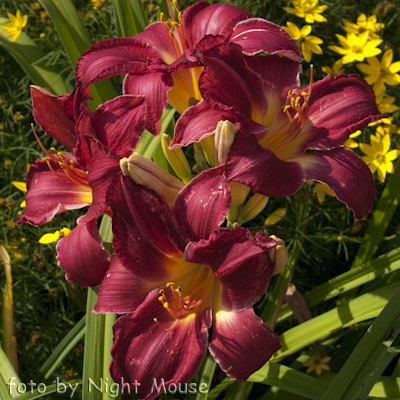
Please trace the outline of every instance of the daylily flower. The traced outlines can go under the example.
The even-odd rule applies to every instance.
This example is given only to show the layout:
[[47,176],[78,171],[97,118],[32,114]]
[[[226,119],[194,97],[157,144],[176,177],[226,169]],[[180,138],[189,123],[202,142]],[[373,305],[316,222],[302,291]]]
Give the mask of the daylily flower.
[[7,15],[11,23],[1,24],[1,28],[5,29],[4,35],[12,35],[12,39],[10,40],[14,41],[18,38],[26,24],[27,24],[28,16],[26,15],[22,16],[19,10],[17,10],[17,12],[15,16],[11,13],[7,13]]
[[384,53],[382,57],[381,62],[379,62],[378,58],[374,57],[367,58],[368,64],[357,64],[357,68],[362,72],[367,75],[365,78],[368,84],[373,85],[373,89],[375,93],[379,93],[383,90],[385,90],[385,83],[389,85],[396,85],[400,84],[400,75],[396,72],[400,72],[400,60],[392,64],[393,56],[393,50],[389,49]]
[[312,53],[319,54],[323,54],[321,47],[318,45],[324,43],[321,39],[315,36],[310,35],[312,28],[310,25],[306,25],[301,28],[301,31],[293,22],[287,22],[287,27],[283,27],[290,35],[293,39],[300,42],[302,51],[304,58],[307,62],[310,62],[312,58]]
[[386,26],[382,23],[378,23],[376,15],[373,15],[367,18],[365,14],[360,14],[357,19],[357,23],[355,24],[350,21],[346,19],[342,21],[344,25],[343,28],[348,33],[360,34],[368,30],[370,39],[381,39],[376,33],[384,28]]
[[[162,13],[161,21],[150,24],[145,30],[131,38],[112,38],[97,43],[84,53],[77,63],[76,80],[83,89],[85,96],[90,98],[89,86],[97,81],[116,75],[127,74],[123,86],[124,94],[145,95],[147,105],[146,128],[155,135],[160,132],[162,111],[166,108],[168,103],[182,113],[191,105],[201,100],[198,83],[203,67],[201,52],[221,42],[232,42],[240,45],[244,54],[252,56],[262,52],[282,55],[300,62],[300,52],[295,42],[278,26],[262,19],[253,17],[239,8],[226,4],[210,4],[201,0],[186,9],[183,13],[178,12],[178,21],[175,21],[172,13],[172,23],[168,22]],[[179,10],[177,2],[173,4]]]
[[344,47],[334,46],[328,46],[331,50],[342,55],[343,55],[342,60],[343,64],[347,64],[356,61],[363,61],[367,57],[372,57],[377,55],[381,53],[381,51],[377,46],[382,43],[383,39],[373,39],[369,40],[369,31],[365,31],[358,36],[353,33],[348,33],[346,38],[341,35],[337,34],[336,35],[340,43]]
[[274,239],[258,234],[254,237],[246,228],[219,228],[229,208],[230,199],[229,187],[224,176],[224,166],[201,173],[179,192],[171,208],[156,192],[133,182],[130,178],[122,175],[115,177],[108,191],[107,200],[113,211],[114,253],[108,272],[99,289],[99,299],[94,312],[129,313],[118,319],[114,326],[114,345],[111,352],[113,358],[110,369],[114,381],[139,382],[138,397],[148,399],[157,398],[162,378],[166,386],[185,382],[193,376],[199,368],[207,350],[208,336],[207,329],[214,325],[208,349],[222,369],[231,377],[243,381],[265,363],[279,347],[279,338],[255,314],[252,307],[267,289],[274,267],[269,254],[278,244]]
[[[57,258],[60,266],[67,271],[66,278],[73,280],[82,286],[94,286],[99,285],[109,265],[109,254],[103,248],[96,221],[99,216],[112,213],[105,201],[106,191],[115,174],[120,173],[119,162],[122,157],[131,154],[139,139],[144,126],[145,106],[143,97],[133,96],[121,96],[105,103],[92,112],[85,109],[76,119],[73,111],[65,111],[68,96],[55,96],[43,89],[33,86],[31,90],[33,102],[33,115],[36,121],[43,130],[75,154],[60,152],[53,148],[49,152],[39,143],[47,156],[36,161],[27,174],[26,182],[28,191],[26,197],[26,208],[18,222],[39,225],[49,221],[57,214],[70,210],[90,206],[86,214],[77,220],[78,225],[70,234],[57,243]],[[95,266],[87,260],[98,260]]]
[[203,54],[207,64],[200,80],[200,89],[204,100],[186,111],[178,121],[172,148],[200,141],[212,134],[219,120],[229,120],[244,127],[236,135],[226,165],[227,180],[243,183],[254,191],[270,197],[284,197],[292,195],[302,187],[306,179],[325,183],[348,208],[352,209],[357,219],[364,218],[372,206],[375,193],[373,177],[361,158],[349,149],[342,147],[351,133],[366,126],[370,122],[382,118],[376,107],[373,92],[363,79],[356,75],[341,74],[336,77],[328,76],[316,83],[311,82],[308,87],[300,89],[298,77],[301,67],[290,60],[273,56],[247,58],[245,63],[235,45],[226,43]]
[[325,22],[328,20],[320,14],[327,9],[327,5],[318,6],[318,0],[293,0],[291,4],[295,7],[288,7],[282,8],[286,11],[299,17],[300,18],[304,18],[307,23],[314,23],[315,21],[320,22]]
[[389,133],[383,136],[384,137],[371,135],[370,138],[370,145],[362,143],[360,143],[360,149],[367,155],[362,158],[369,166],[373,174],[378,170],[378,175],[382,182],[384,182],[386,177],[386,173],[394,173],[394,167],[392,162],[400,155],[400,150],[393,150],[389,151],[391,142]]

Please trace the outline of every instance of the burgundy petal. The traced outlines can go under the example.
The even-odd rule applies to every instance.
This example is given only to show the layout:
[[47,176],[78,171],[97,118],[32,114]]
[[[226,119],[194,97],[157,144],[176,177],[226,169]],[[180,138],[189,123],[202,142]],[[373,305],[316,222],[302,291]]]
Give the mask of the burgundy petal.
[[253,309],[250,308],[239,312],[236,312],[223,310],[217,311],[214,317],[212,338],[209,347],[210,352],[221,368],[227,375],[242,382],[246,380],[250,375],[262,367],[281,346],[279,337],[274,333],[270,329],[260,318],[255,315]]
[[140,138],[144,128],[145,120],[146,107],[143,96],[123,95],[108,101],[97,108],[92,114],[92,118],[91,122],[99,141],[107,147],[113,152],[121,157],[128,157],[135,148]]
[[236,181],[244,184],[250,187],[254,191],[270,197],[284,197],[289,196],[297,192],[303,185],[306,179],[306,175],[301,166],[296,162],[288,162],[278,159],[271,150],[262,148],[258,143],[255,137],[240,130],[236,135],[235,140],[230,150],[226,166],[226,170],[228,181]]
[[[40,225],[51,220],[57,214],[70,210],[82,208],[91,204],[92,200],[92,193],[89,185],[83,185],[69,179],[57,162],[51,160],[50,163],[57,175],[49,169],[48,164],[39,158],[31,167],[26,179],[27,187],[28,191],[26,197],[26,208],[24,213],[20,218],[18,223],[28,223],[34,225]],[[66,154],[67,162],[72,161],[76,162],[75,158]]]
[[188,145],[194,142],[198,142],[212,134],[216,128],[217,124],[220,120],[228,120],[235,123],[235,116],[234,112],[230,111],[215,110],[211,109],[205,101],[201,101],[201,102],[187,109],[178,120],[175,130],[174,138],[170,145],[172,149]]
[[234,29],[230,41],[241,46],[245,54],[251,56],[263,52],[270,54],[274,54],[286,57],[300,63],[301,61],[301,55],[300,50],[296,43],[284,29],[273,23],[260,18],[252,18],[245,21],[239,22]]
[[123,264],[136,278],[153,282],[166,281],[171,275],[169,264],[174,258],[182,253],[188,240],[183,237],[175,220],[165,200],[152,190],[136,184],[129,178],[120,175],[115,177],[108,191],[106,201],[112,207],[113,215],[114,249]]
[[75,123],[64,114],[64,104],[68,96],[69,95],[57,96],[53,95],[46,90],[37,86],[31,86],[31,92],[33,109],[32,113],[36,122],[43,131],[64,146],[69,150],[73,150],[76,144]]
[[92,136],[87,136],[86,139],[89,144],[91,153],[94,160],[90,170],[88,182],[92,190],[92,194],[93,198],[92,203],[86,215],[79,218],[77,223],[84,223],[106,212],[109,208],[105,201],[107,191],[115,175],[120,174],[120,167],[119,163],[121,158],[112,152]]
[[[371,122],[381,119],[385,116],[380,114],[377,108],[373,91],[364,80],[358,75],[349,75],[341,74],[335,77],[329,75],[312,85],[312,93],[310,97],[308,112],[308,116],[301,134],[298,139],[298,149],[296,156],[302,154],[307,148],[327,150],[340,146],[348,139],[349,135],[366,126]],[[299,96],[301,91],[308,91],[309,87],[297,91]]]
[[150,291],[157,287],[161,287],[163,283],[155,286],[139,280],[134,277],[122,264],[116,254],[111,255],[111,263],[100,285],[98,293],[98,300],[93,311],[96,313],[116,313],[120,314],[132,312],[142,303]]
[[213,231],[223,223],[230,207],[230,196],[229,185],[226,181],[224,173],[224,166],[210,169],[201,173],[188,184],[181,191],[175,199],[173,206],[173,213],[180,227],[192,241],[197,241],[201,239],[207,239]]
[[63,238],[56,245],[58,265],[66,271],[66,279],[71,280],[84,287],[100,285],[109,266],[110,262],[110,255],[104,248],[98,231],[96,219],[84,224],[77,225],[69,235]]
[[308,153],[294,160],[300,164],[307,174],[306,179],[325,183],[336,195],[339,200],[346,204],[347,207],[352,210],[356,219],[364,219],[371,209],[376,195],[376,189],[373,176],[369,168],[359,156],[351,150],[347,148],[342,147],[334,150]]
[[185,10],[183,14],[183,22],[189,33],[194,48],[205,35],[222,35],[228,39],[235,25],[240,21],[252,16],[240,8],[227,4],[210,4],[204,1],[200,1]]
[[[114,326],[114,345],[111,351],[113,358],[110,368],[111,375],[116,383],[122,380],[129,383],[139,382],[141,384],[137,388],[138,397],[142,399],[153,399],[163,392],[162,383],[168,388],[169,383],[182,384],[192,378],[200,366],[206,352],[208,338],[207,329],[211,324],[211,316],[209,310],[205,310],[197,314],[192,313],[185,318],[176,320],[167,312],[158,299],[159,293],[155,290],[149,294],[145,301],[139,306],[133,314],[126,315],[118,319]],[[168,332],[160,328],[159,323],[164,329],[171,328]]]
[[152,74],[142,75],[127,75],[123,86],[125,94],[138,95],[144,95],[146,99],[146,129],[150,131],[154,136],[160,134],[162,121],[161,122],[162,112],[167,108],[168,102],[167,92],[171,89],[174,84],[174,82],[169,72],[157,72]]
[[190,242],[185,251],[184,259],[190,262],[208,265],[214,272],[220,282],[221,298],[223,304],[227,309],[238,311],[253,306],[267,290],[273,271],[273,264],[269,258],[268,251],[276,246],[276,242],[272,239],[260,240],[256,241],[249,230],[242,228],[233,229],[221,228],[214,231],[210,236],[209,240],[202,240],[197,243]]

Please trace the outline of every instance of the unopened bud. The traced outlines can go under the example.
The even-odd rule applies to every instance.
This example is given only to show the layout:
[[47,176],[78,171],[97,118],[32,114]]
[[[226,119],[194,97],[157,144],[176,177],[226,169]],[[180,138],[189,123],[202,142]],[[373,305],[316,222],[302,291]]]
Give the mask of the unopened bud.
[[161,143],[164,154],[166,158],[177,175],[185,184],[189,183],[192,177],[191,174],[191,170],[190,166],[182,149],[180,148],[173,150],[169,149],[169,146],[172,140],[170,136],[164,133],[161,138]]
[[247,186],[238,182],[231,182],[229,183],[231,195],[231,204],[229,212],[226,217],[227,220],[233,222],[237,221],[239,214],[239,210],[241,206],[245,200],[250,190],[251,189]]
[[247,202],[240,211],[238,219],[238,222],[241,224],[245,223],[255,218],[266,206],[270,198],[259,193],[255,193]]
[[279,238],[274,235],[269,236],[277,242],[277,246],[274,248],[268,251],[270,258],[274,265],[273,275],[275,275],[281,273],[284,269],[287,263],[288,259],[288,251],[283,240]]
[[215,165],[218,166],[225,164],[227,160],[229,151],[232,145],[235,138],[235,134],[237,133],[238,129],[232,122],[225,120],[227,121],[219,121],[215,133]]
[[200,144],[202,148],[208,164],[211,167],[215,167],[215,143],[214,134],[211,135],[205,138],[200,141]]
[[136,183],[147,187],[155,191],[166,199],[168,205],[172,206],[174,199],[179,192],[185,185],[185,184],[160,167],[152,161],[142,156],[135,152],[128,158],[124,158],[120,160],[120,165],[123,175],[128,176]]

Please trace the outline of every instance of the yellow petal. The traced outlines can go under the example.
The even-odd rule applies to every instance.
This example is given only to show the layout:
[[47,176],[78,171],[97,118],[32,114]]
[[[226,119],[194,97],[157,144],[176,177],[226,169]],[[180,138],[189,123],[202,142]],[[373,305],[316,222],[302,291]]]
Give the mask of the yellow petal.
[[25,200],[21,202],[20,207],[21,208],[25,208],[26,206],[26,201]]
[[13,181],[12,180],[12,184],[19,190],[25,192],[27,192],[27,187],[25,182]]
[[48,244],[53,242],[57,242],[60,237],[60,233],[61,232],[57,231],[53,233],[48,233],[44,235],[39,239],[39,243],[44,244]]

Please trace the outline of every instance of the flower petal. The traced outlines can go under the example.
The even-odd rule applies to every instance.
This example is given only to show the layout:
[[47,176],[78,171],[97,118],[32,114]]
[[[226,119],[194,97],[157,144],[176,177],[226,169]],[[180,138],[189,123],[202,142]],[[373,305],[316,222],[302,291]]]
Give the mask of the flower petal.
[[91,122],[97,137],[101,143],[107,147],[113,152],[121,157],[126,157],[130,155],[135,148],[141,136],[145,122],[146,105],[144,101],[144,96],[123,95],[108,101],[98,107],[92,114]]
[[181,229],[185,231],[188,238],[193,241],[198,241],[201,239],[208,239],[213,230],[219,227],[224,222],[225,217],[229,210],[231,200],[229,186],[224,175],[224,166],[220,166],[222,167],[210,169],[201,173],[188,184],[182,190],[175,199],[173,206],[173,213]]
[[76,144],[75,123],[64,114],[64,104],[68,96],[69,95],[57,96],[38,86],[31,85],[31,92],[33,109],[32,113],[35,120],[42,130],[69,150],[73,150]]
[[307,180],[312,180],[324,183],[334,192],[339,200],[346,204],[347,207],[352,210],[356,219],[364,219],[372,207],[376,193],[376,189],[373,176],[365,163],[358,155],[348,148],[342,147],[334,150],[309,153],[295,159],[304,169],[307,175]]
[[278,244],[272,238],[260,238],[254,239],[250,231],[243,228],[232,229],[224,228],[219,228],[210,235],[209,240],[201,240],[197,243],[190,242],[185,250],[184,259],[189,262],[207,265],[213,270],[219,281],[220,285],[222,304],[229,310],[239,311],[252,306],[259,300],[268,287],[274,268],[273,264],[267,252]]
[[123,88],[125,94],[140,95],[144,95],[146,99],[146,129],[150,131],[153,135],[158,135],[161,130],[161,122],[162,112],[167,108],[168,102],[167,92],[173,87],[174,83],[170,73],[166,72],[157,72],[152,74],[142,75],[127,75],[124,81]]
[[[40,225],[51,220],[57,214],[70,210],[82,208],[91,204],[92,200],[92,193],[89,186],[84,186],[68,179],[63,170],[55,161],[50,161],[50,165],[59,176],[55,175],[49,168],[46,162],[39,159],[31,166],[26,179],[28,192],[25,199],[27,205],[24,213],[20,218],[18,223],[28,223],[34,225]],[[67,162],[72,161],[76,162],[75,158],[65,153]]]
[[104,248],[97,227],[97,221],[94,219],[85,224],[77,225],[69,235],[63,238],[58,242],[56,247],[57,253],[57,260],[60,267],[66,271],[66,279],[71,280],[84,287],[100,285],[110,264],[110,255]]
[[[138,382],[137,391],[139,398],[151,399],[158,397],[156,393],[162,393],[162,382],[168,389],[168,384],[173,383],[177,384],[185,382],[192,378],[200,366],[206,352],[208,338],[207,329],[211,324],[211,318],[209,310],[205,310],[201,313],[196,314],[192,313],[185,318],[176,320],[167,312],[158,299],[158,291],[156,290],[149,294],[145,301],[138,307],[134,313],[126,315],[118,319],[114,326],[114,345],[111,351],[113,358],[110,368],[111,375],[115,382],[122,382],[121,379],[129,383]],[[157,325],[162,324],[164,330],[171,326],[171,331],[166,332]]]
[[228,311],[223,309],[217,311],[214,317],[212,338],[209,347],[210,352],[221,368],[227,375],[242,382],[246,380],[250,375],[262,367],[280,347],[280,339],[260,318],[255,315],[253,309],[250,308],[239,312]]
[[258,18],[252,18],[245,21],[242,21],[237,24],[230,39],[231,42],[238,44],[241,46],[245,54],[251,56],[261,52],[283,56],[300,63],[301,59],[300,51],[296,43],[286,31],[279,26],[268,21]]
[[134,278],[132,274],[123,266],[116,254],[111,255],[111,256],[111,263],[100,285],[98,293],[98,300],[93,311],[96,313],[116,313],[120,314],[132,312],[142,303],[150,291],[164,284],[152,285]]
[[255,137],[240,130],[236,135],[235,139],[228,156],[228,161],[226,165],[226,170],[228,181],[234,181],[242,183],[250,187],[254,191],[270,197],[284,197],[292,195],[302,187],[306,178],[305,174],[301,166],[295,162],[288,162],[278,159],[271,150],[262,148]]

